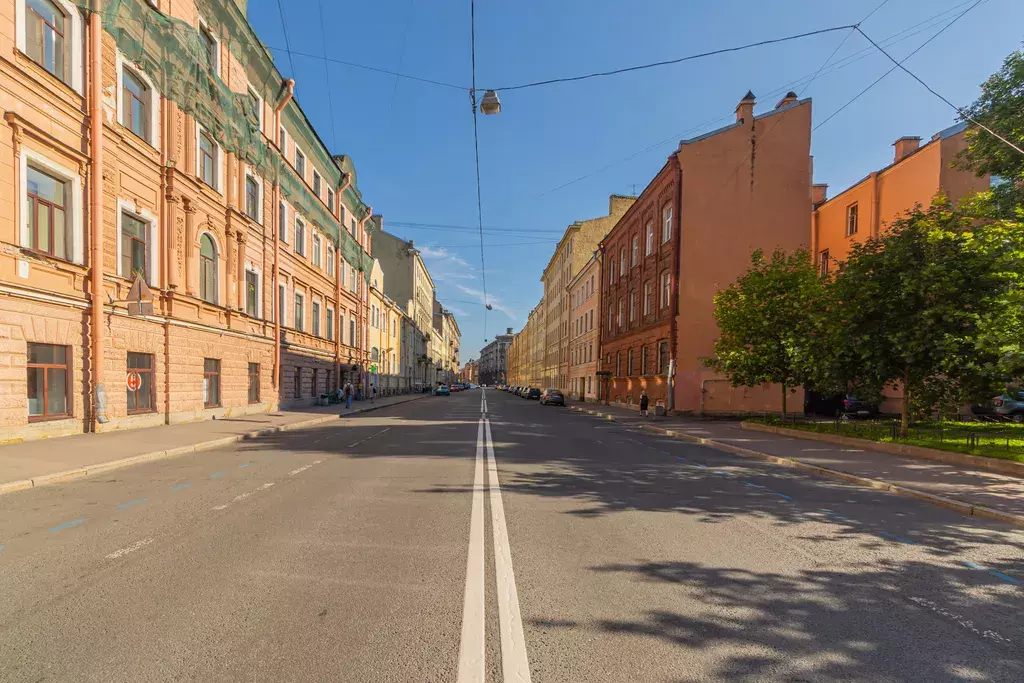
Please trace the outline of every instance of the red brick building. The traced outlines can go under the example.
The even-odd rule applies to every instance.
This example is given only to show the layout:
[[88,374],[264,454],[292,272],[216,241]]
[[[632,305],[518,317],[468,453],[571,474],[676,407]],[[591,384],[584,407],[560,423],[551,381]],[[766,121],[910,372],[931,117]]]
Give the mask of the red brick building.
[[672,342],[672,330],[676,307],[680,171],[677,154],[672,154],[660,171],[602,242],[603,264],[601,279],[601,370],[612,372],[598,396],[613,402],[637,405],[642,391],[646,390],[652,406],[667,403],[667,375]]

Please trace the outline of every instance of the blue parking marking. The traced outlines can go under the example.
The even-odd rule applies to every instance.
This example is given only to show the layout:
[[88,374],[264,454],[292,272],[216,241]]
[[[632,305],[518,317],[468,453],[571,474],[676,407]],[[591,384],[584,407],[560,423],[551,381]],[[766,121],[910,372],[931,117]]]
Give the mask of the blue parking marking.
[[124,509],[139,504],[147,502],[149,500],[146,498],[141,498],[143,499],[138,499],[121,504],[117,505],[115,509]]
[[221,471],[222,472],[217,472],[210,475],[209,476],[210,479],[221,477],[225,475],[225,472]]
[[82,524],[89,518],[81,518],[76,520],[75,520],[58,525],[48,530],[48,533],[52,533],[77,526]]
[[1003,573],[995,570],[989,570],[989,574],[990,573],[1003,580],[1012,584],[1016,585],[1020,584],[1018,580]]
[[788,501],[792,501],[793,499],[792,497],[781,493],[775,492],[775,495]]
[[244,468],[249,467],[251,463],[244,463],[237,466],[240,468]]
[[192,485],[189,483],[185,483],[176,486],[171,489],[172,492],[177,492],[186,488],[190,487]]
[[743,484],[748,487],[760,489],[764,489],[767,487],[760,485],[758,485],[748,481],[744,481]]

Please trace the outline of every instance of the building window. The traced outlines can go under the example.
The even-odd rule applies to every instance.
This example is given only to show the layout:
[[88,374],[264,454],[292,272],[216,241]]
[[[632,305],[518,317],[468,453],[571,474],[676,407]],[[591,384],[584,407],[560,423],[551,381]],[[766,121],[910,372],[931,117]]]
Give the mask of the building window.
[[256,404],[260,402],[260,364],[250,362],[248,365],[248,404]]
[[296,146],[295,153],[295,169],[298,175],[304,180],[305,178],[305,169],[306,159],[304,154]]
[[304,296],[296,291],[294,298],[293,318],[294,328],[299,331],[303,331],[304,327]]
[[287,208],[286,204],[280,201],[279,205],[278,230],[281,241],[287,244],[289,241],[288,233]]
[[297,366],[294,373],[293,380],[293,398],[297,399],[301,397],[301,386],[302,368]]
[[200,241],[200,299],[215,305],[218,301],[218,276],[216,246],[210,234],[203,234]]
[[220,407],[221,403],[220,366],[220,359],[206,359],[204,361],[203,394],[205,408],[213,408]]
[[219,56],[218,43],[211,30],[206,26],[201,24],[199,33],[203,49],[207,58],[210,69],[214,74],[219,74]]
[[667,375],[669,368],[669,341],[660,341],[659,346],[658,369],[658,374],[663,375]]
[[354,317],[350,319],[349,338],[349,345],[354,347],[357,346],[356,321]]
[[199,175],[201,180],[206,184],[214,189],[218,189],[218,149],[217,145],[206,131],[200,131],[198,151],[199,157]]
[[26,52],[31,59],[62,81],[68,82],[67,67],[66,40],[68,17],[51,0],[27,0],[26,5],[27,12],[25,25],[26,35]]
[[250,86],[247,90],[248,96],[253,109],[258,130],[262,131],[263,115],[263,101],[255,89]]
[[317,267],[322,267],[322,245],[320,236],[318,234],[314,233],[312,237],[312,264]]
[[334,339],[334,331],[335,327],[334,316],[334,310],[329,307],[326,310],[326,339],[333,341]]
[[294,247],[295,252],[301,256],[305,256],[305,225],[301,218],[296,215],[295,224]]
[[614,260],[611,260],[609,266],[609,285],[614,284],[615,280],[615,264]]
[[827,276],[829,269],[829,250],[825,249],[820,252],[819,257],[819,273],[821,277]]
[[612,306],[609,306],[608,311],[608,328],[609,334],[613,329],[613,312],[614,310]]
[[616,352],[616,377],[622,377],[622,363],[621,352]]
[[27,347],[27,389],[28,411],[30,418],[43,419],[70,416],[68,397],[70,370],[67,359],[67,346],[31,343]]
[[641,349],[641,363],[640,372],[641,376],[646,376],[648,373],[648,348],[645,344]]
[[619,263],[619,277],[625,277],[627,272],[627,268],[626,251],[625,247],[620,248]]
[[67,183],[31,166],[27,166],[27,205],[30,248],[67,260],[70,249],[68,245],[70,237],[68,227],[67,204]]
[[639,263],[639,236],[635,234],[632,238],[632,266],[637,266]]
[[122,68],[122,125],[144,140],[150,141],[148,111],[151,100],[149,88],[134,72],[126,68]]
[[672,205],[667,205],[663,207],[662,218],[662,230],[661,239],[662,245],[670,240],[672,235],[673,211]]
[[858,223],[859,211],[858,204],[855,203],[847,207],[846,236],[850,236],[858,232]]
[[653,283],[649,281],[644,284],[644,290],[643,313],[645,316],[651,314],[653,305]]
[[261,222],[261,189],[259,181],[251,175],[247,174],[245,180],[245,200],[246,214],[255,221]]
[[663,308],[668,307],[670,301],[671,291],[671,276],[670,272],[666,270],[661,275],[660,298],[660,307]]
[[278,291],[278,297],[277,302],[278,304],[277,319],[283,327],[286,323],[285,321],[286,317],[286,305],[285,301],[286,297],[286,286],[283,284],[279,284]]
[[312,334],[317,337],[321,337],[320,320],[320,303],[314,300],[311,305],[312,327]]
[[328,276],[333,277],[335,274],[335,253],[334,248],[329,244],[326,249],[326,269]]
[[317,390],[319,370],[316,368],[312,368],[312,373],[310,389],[310,397],[317,397]]
[[620,331],[624,324],[624,300],[620,297],[618,301],[617,324]]
[[588,362],[592,362],[593,360],[593,343],[588,344],[588,352],[587,356],[588,358]]
[[147,242],[148,224],[137,217],[122,211],[121,218],[121,276],[128,279],[134,279],[137,275],[147,282],[149,279],[147,270]]
[[320,175],[317,170],[313,170],[312,176],[313,182],[313,191],[315,195],[319,198],[321,193],[321,188],[322,180]]
[[634,377],[634,352],[632,348],[627,351],[627,377]]
[[127,410],[128,414],[155,412],[155,389],[153,375],[153,354],[127,352],[127,373],[137,373],[141,379],[137,390],[127,389]]
[[631,324],[635,322],[636,318],[636,295],[635,291],[630,291],[628,297],[629,295],[629,302],[628,306],[629,310],[629,321]]
[[246,270],[245,275],[245,299],[246,313],[252,317],[259,317],[259,275],[252,271]]
[[279,129],[278,142],[279,149],[283,155],[286,153],[287,139],[287,133],[285,128],[282,125]]
[[335,200],[335,194],[332,189],[328,188],[327,193],[327,203],[329,211],[333,214],[335,210],[334,204]]
[[649,221],[646,227],[645,242],[645,255],[648,256],[654,253],[654,223]]

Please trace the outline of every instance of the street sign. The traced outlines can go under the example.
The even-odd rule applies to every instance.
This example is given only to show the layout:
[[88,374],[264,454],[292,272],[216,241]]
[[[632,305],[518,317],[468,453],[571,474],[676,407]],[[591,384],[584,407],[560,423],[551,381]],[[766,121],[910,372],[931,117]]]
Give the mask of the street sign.
[[126,385],[129,390],[134,392],[139,390],[143,381],[141,375],[137,372],[132,371],[127,374],[126,381]]
[[369,367],[369,371],[372,373],[377,373],[377,365],[372,363]]

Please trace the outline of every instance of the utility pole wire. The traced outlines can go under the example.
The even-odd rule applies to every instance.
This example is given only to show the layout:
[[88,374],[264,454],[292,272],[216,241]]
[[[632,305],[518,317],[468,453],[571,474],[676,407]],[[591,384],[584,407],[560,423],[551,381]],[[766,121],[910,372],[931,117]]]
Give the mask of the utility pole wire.
[[[904,66],[902,61],[897,61],[857,26],[857,31],[875,47],[879,51],[895,64],[894,69],[898,68],[902,70],[913,78],[935,96],[941,100],[953,109],[964,119],[984,130],[1019,153],[1024,155],[1024,149],[1016,145],[970,116],[965,111],[937,92],[920,78]],[[972,8],[981,2],[978,2]],[[970,8],[963,13],[970,10]]]
[[476,186],[478,217],[478,225],[480,240],[481,282],[482,286],[484,310],[484,333],[487,337],[487,312],[490,307],[488,300],[486,282],[486,272],[484,252],[484,237],[482,221],[482,200],[478,127],[478,116],[476,94],[475,47],[475,0],[470,0],[471,10],[471,80],[472,86],[470,92],[473,120],[474,151],[476,178]]
[[282,30],[289,62],[290,72],[291,77],[294,79],[296,74],[293,63],[287,31],[285,16],[281,0],[277,0],[282,27]]
[[322,0],[317,0],[318,7],[321,24],[321,31],[324,57],[325,82],[326,81],[330,116],[332,125],[332,146],[337,150],[338,142],[337,127],[333,105],[332,90],[330,80],[330,74],[327,57],[327,48],[326,23],[323,10]]

